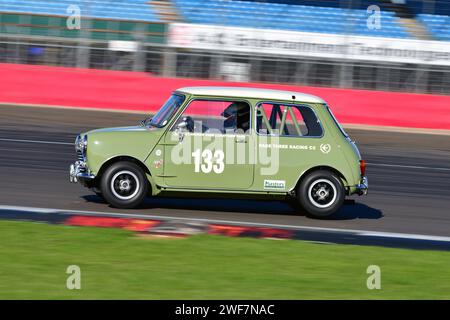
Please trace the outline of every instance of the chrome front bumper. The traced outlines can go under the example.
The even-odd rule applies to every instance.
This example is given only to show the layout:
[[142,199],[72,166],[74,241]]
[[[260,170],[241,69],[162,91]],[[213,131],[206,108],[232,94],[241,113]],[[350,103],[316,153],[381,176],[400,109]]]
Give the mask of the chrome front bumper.
[[369,184],[368,183],[368,178],[364,176],[365,177],[362,177],[360,182],[357,186],[356,184],[356,193],[359,195],[367,195],[368,193]]
[[81,161],[76,161],[75,163],[70,165],[69,172],[69,180],[71,183],[75,183],[80,182],[84,184],[87,182],[85,181],[93,180],[95,177],[95,175],[91,174],[88,169],[85,162]]

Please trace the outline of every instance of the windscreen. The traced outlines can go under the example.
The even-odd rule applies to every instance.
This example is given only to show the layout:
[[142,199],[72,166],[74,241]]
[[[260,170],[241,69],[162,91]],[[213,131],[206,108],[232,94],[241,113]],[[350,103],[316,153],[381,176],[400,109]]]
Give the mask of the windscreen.
[[177,94],[173,94],[165,103],[155,115],[151,120],[149,124],[152,126],[160,128],[165,126],[167,123],[184,102],[185,98],[183,95]]

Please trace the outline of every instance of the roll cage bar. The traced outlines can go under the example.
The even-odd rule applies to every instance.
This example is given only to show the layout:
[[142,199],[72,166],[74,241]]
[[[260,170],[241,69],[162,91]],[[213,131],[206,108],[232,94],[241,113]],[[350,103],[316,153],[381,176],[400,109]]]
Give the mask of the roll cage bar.
[[270,118],[268,119],[262,107],[263,104],[259,104],[257,107],[257,128],[260,128],[263,121],[269,132],[270,135],[274,134],[274,130],[276,130],[277,116],[281,122],[279,131],[284,133],[286,135],[290,135],[289,130],[286,124],[287,113],[289,112],[296,131],[299,136],[303,136],[298,122],[291,105],[283,105],[283,111],[281,106],[278,104],[274,104],[270,114]]

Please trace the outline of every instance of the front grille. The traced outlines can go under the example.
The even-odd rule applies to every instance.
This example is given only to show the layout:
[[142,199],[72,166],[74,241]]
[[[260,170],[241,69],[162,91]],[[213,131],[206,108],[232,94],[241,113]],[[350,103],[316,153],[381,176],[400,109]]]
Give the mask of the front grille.
[[82,165],[79,168],[80,172],[84,172],[86,171],[85,166],[85,157],[81,151],[77,151],[77,160],[79,161],[76,161]]
[[82,152],[81,151],[77,151],[77,160],[82,161],[84,161],[85,160]]

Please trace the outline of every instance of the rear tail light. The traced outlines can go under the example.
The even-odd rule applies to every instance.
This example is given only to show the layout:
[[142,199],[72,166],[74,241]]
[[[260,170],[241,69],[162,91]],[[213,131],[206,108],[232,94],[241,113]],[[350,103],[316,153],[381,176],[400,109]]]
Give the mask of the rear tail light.
[[360,166],[361,176],[365,176],[366,172],[366,164],[365,160],[360,160]]

